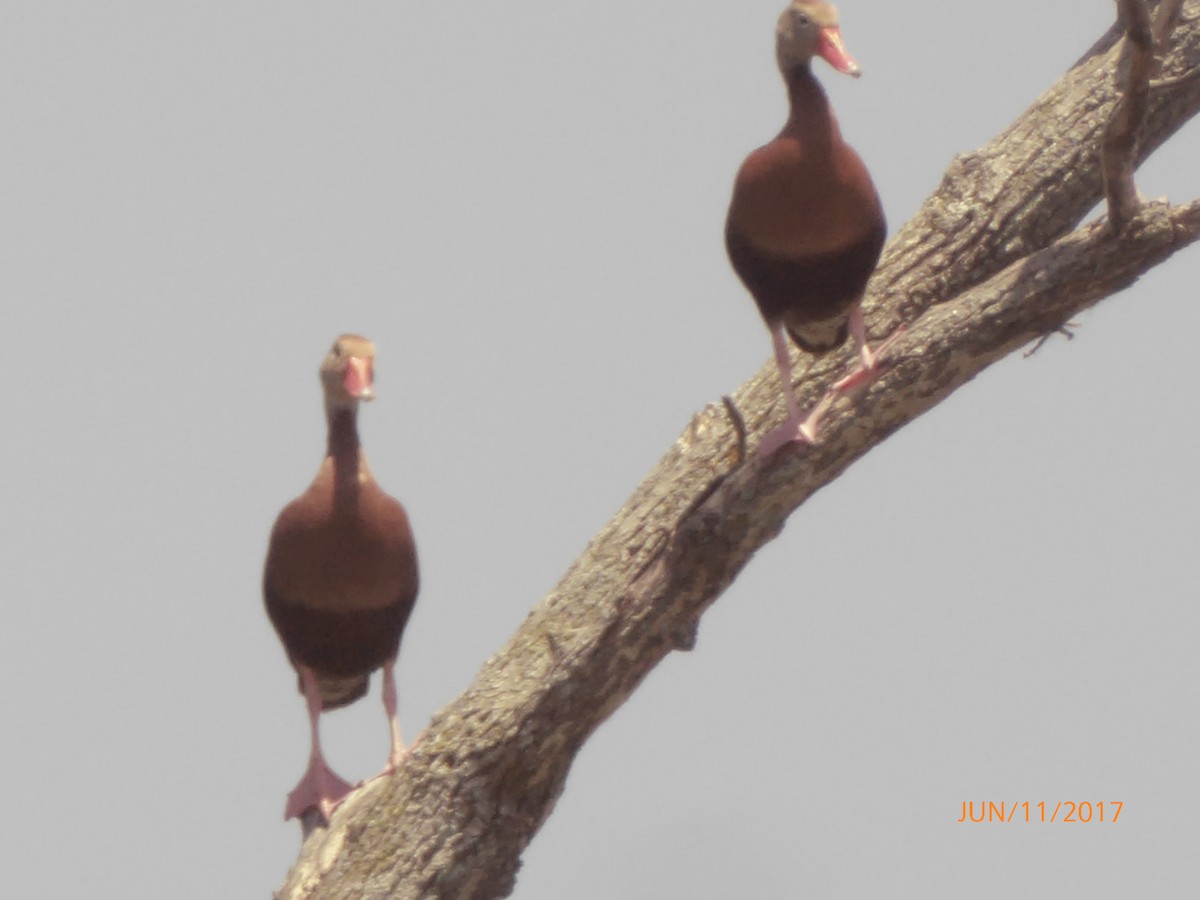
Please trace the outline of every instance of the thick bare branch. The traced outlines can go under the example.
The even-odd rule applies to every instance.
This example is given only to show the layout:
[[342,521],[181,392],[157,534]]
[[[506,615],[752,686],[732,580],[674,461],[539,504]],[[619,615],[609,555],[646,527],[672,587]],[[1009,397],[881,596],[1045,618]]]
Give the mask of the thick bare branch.
[[[887,334],[902,321],[912,321],[928,308],[986,279],[1015,260],[1045,246],[1077,224],[1104,194],[1100,159],[1101,138],[1117,99],[1114,73],[1121,50],[1119,23],[1019,118],[986,147],[953,158],[941,184],[917,214],[896,233],[872,282],[867,308],[878,308],[876,334]],[[1139,164],[1200,109],[1200,79],[1181,77],[1200,69],[1200,1],[1188,0],[1171,46],[1163,57],[1161,89],[1151,92],[1145,124],[1135,157]],[[843,359],[826,362],[825,375],[845,364]]]
[[[764,465],[744,449],[781,416],[777,378],[768,366],[732,396],[733,409],[714,403],[700,414],[503,649],[484,665],[471,687],[435,718],[397,776],[374,784],[339,809],[329,830],[311,836],[279,896],[285,898],[437,897],[492,898],[511,893],[521,853],[553,808],[579,746],[666,654],[691,647],[699,618],[759,548],[778,533],[793,510],[896,429],[926,411],[992,362],[1064,324],[1073,314],[1135,281],[1139,274],[1200,237],[1200,201],[1175,208],[1164,202],[1143,204],[1118,237],[1101,221],[1070,231],[1103,194],[1099,144],[1117,99],[1113,83],[1119,49],[1112,33],[994,142],[953,162],[941,187],[894,240],[870,288],[871,330],[887,333],[903,318],[910,324],[890,357],[894,362],[854,405],[842,400],[830,411],[820,445],[785,451]],[[1200,0],[1187,0],[1162,73],[1176,82],[1149,93],[1147,119],[1135,159],[1143,158],[1200,108],[1200,81],[1178,77],[1200,65]],[[812,366],[802,402],[812,402],[845,357]]]
[[[1100,222],[1085,227],[927,314],[896,343],[893,365],[852,409],[847,403],[830,412],[822,444],[779,457],[772,464],[737,463],[737,432],[717,403],[701,413],[654,473],[501,652],[487,663],[468,692],[436,717],[397,779],[376,784],[338,812],[329,831],[309,842],[281,897],[501,897],[511,892],[521,851],[553,808],[575,754],[590,733],[668,652],[692,647],[698,619],[762,544],[777,534],[792,510],[900,426],[923,413],[987,366],[1137,278],[1140,273],[1200,237],[1200,201],[1181,207],[1148,203],[1118,239]],[[679,474],[698,471],[707,475],[700,503],[689,503],[678,518],[669,512],[684,501]],[[734,402],[753,404],[753,388],[748,385]]]

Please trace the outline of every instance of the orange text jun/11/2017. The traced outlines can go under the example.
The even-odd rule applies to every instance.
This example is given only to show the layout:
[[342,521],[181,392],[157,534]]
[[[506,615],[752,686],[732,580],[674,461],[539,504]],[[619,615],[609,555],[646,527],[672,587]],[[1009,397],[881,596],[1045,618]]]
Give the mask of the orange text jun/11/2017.
[[960,824],[1060,823],[1064,824],[1117,823],[1124,805],[1122,801],[1058,801],[1053,803],[1024,801],[1013,802],[1003,801],[962,801],[960,815],[956,821]]

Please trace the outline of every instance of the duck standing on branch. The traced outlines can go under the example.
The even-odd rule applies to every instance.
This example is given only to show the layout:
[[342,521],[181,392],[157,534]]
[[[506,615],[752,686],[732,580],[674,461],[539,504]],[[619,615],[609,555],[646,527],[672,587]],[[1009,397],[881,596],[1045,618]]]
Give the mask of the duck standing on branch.
[[[737,175],[726,224],[726,247],[734,269],[754,298],[771,333],[788,412],[787,422],[764,438],[758,453],[764,458],[791,441],[815,443],[820,419],[838,390],[848,392],[873,378],[878,358],[892,339],[873,351],[867,344],[860,301],[884,245],[886,227],[880,199],[863,161],[843,139],[829,101],[811,69],[811,59],[818,55],[839,71],[857,78],[861,71],[842,44],[835,6],[819,0],[793,0],[780,16],[777,27],[777,61],[787,85],[790,109],[786,125],[775,139],[748,155]],[[807,415],[799,411],[791,380],[791,365],[785,332],[802,350],[819,355],[838,348],[852,335],[861,360],[857,368],[842,380]]]
[[406,754],[398,723],[394,667],[401,637],[418,592],[418,567],[414,541],[405,509],[374,482],[358,437],[356,418],[360,401],[373,399],[374,344],[361,336],[346,334],[338,338],[320,368],[328,427],[327,453],[310,488],[280,512],[271,534],[262,583],[267,612],[298,675],[310,718],[311,752],[307,770],[288,799],[284,818],[300,817],[315,807],[325,821],[352,786],[332,772],[320,750],[319,713],[353,703],[367,692],[369,676],[376,668],[383,667],[382,695],[391,730],[391,751],[384,775],[394,770]]

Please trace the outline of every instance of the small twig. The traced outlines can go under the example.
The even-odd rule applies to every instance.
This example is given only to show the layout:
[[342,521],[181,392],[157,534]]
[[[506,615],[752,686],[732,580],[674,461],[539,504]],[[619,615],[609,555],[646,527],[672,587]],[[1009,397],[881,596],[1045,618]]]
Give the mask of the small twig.
[[737,457],[734,467],[738,467],[745,461],[747,445],[747,431],[743,417],[732,399],[729,395],[722,395],[722,402],[735,430],[737,438]]
[[1167,41],[1178,22],[1184,0],[1164,0],[1159,5],[1155,13],[1153,24],[1153,34],[1157,55],[1160,57],[1164,56],[1165,45]]
[[1172,77],[1151,80],[1148,87],[1152,93],[1168,90],[1172,90],[1187,86],[1200,79],[1200,67]]
[[1117,69],[1118,99],[1104,134],[1102,152],[1102,162],[1110,228],[1113,234],[1120,234],[1138,212],[1140,202],[1133,176],[1138,141],[1146,114],[1150,74],[1154,58],[1154,46],[1149,12],[1145,0],[1118,0],[1119,14],[1126,28],[1126,40]]
[[737,456],[730,469],[714,477],[706,486],[689,504],[678,518],[670,531],[662,529],[656,537],[657,543],[633,575],[632,580],[637,581],[661,558],[688,519],[709,499],[734,471],[741,467],[746,458],[747,440],[747,430],[743,417],[730,396],[722,395],[722,403],[735,431]]
[[[712,478],[702,491],[695,497],[676,521],[666,548],[668,557],[677,559],[681,552],[681,539],[690,529],[694,531],[697,527],[692,518],[717,492],[726,482],[729,477],[741,467],[746,457],[747,432],[743,418],[733,401],[728,395],[723,395],[722,400],[724,407],[732,422],[737,435],[738,458],[730,468]],[[707,510],[705,516],[724,516],[723,504],[720,511]]]
[[707,486],[697,495],[677,520],[674,533],[678,533],[679,529],[692,515],[701,506],[709,499],[734,471],[741,467],[746,457],[747,432],[744,420],[733,401],[728,395],[722,395],[722,403],[734,427],[737,437],[738,458],[729,469],[711,479]]
[[1079,323],[1073,321],[1069,321],[1038,338],[1033,347],[1023,353],[1023,358],[1027,359],[1031,357],[1040,350],[1045,343],[1055,334],[1060,334],[1064,336],[1069,340],[1073,340],[1074,334],[1070,329],[1079,327]]

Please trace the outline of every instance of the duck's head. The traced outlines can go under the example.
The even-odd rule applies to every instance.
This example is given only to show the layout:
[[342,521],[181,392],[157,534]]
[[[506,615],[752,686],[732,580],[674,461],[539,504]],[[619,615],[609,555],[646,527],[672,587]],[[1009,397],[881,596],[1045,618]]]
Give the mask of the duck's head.
[[798,67],[807,65],[813,56],[820,56],[840,72],[856,77],[861,74],[860,68],[847,52],[841,40],[837,10],[833,5],[822,0],[793,0],[780,16],[777,25],[777,58],[781,70],[786,74]]

